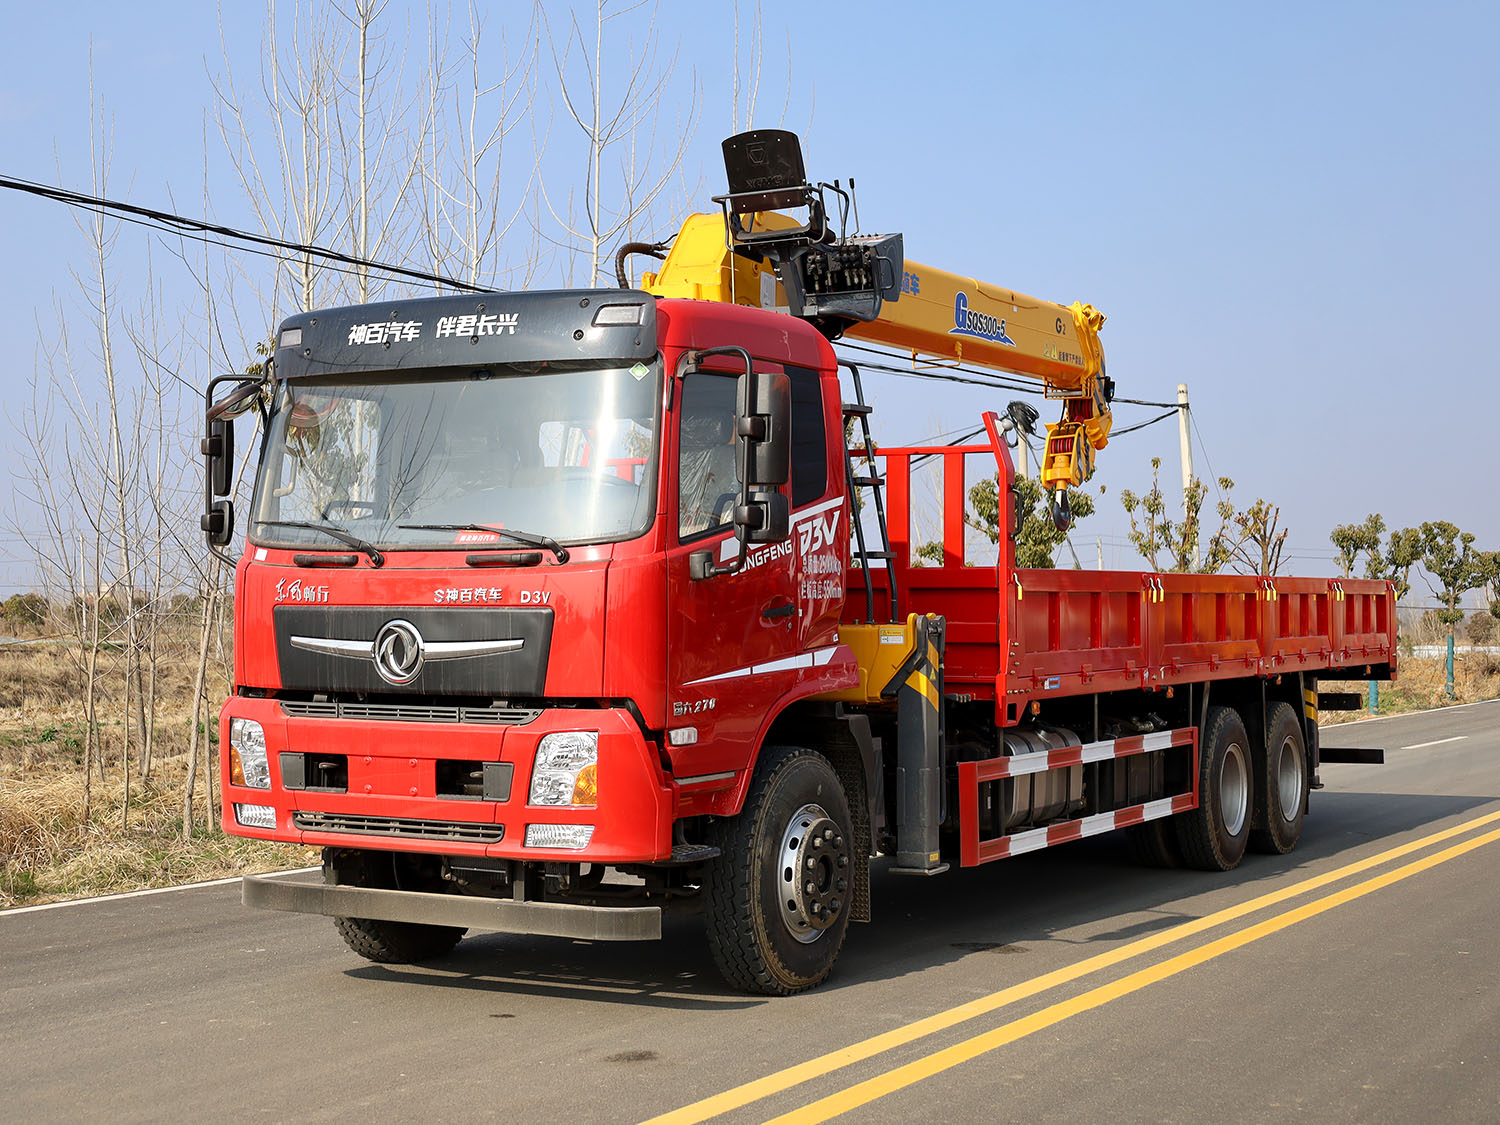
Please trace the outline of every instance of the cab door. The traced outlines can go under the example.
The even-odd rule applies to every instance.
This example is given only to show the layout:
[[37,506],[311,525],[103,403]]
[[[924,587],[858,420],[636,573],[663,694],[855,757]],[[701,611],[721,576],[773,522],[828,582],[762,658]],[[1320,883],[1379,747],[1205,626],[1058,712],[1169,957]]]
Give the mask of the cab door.
[[[678,387],[669,465],[676,478],[674,515],[669,519],[668,580],[668,723],[675,736],[671,752],[677,780],[741,770],[752,758],[757,731],[771,703],[787,690],[802,643],[798,626],[797,577],[793,564],[794,541],[752,546],[744,567],[737,572],[694,581],[690,575],[690,555],[707,550],[721,564],[739,555],[731,514],[740,488],[735,466],[736,377],[732,373],[688,372]],[[779,370],[775,365],[757,363],[758,371]]]

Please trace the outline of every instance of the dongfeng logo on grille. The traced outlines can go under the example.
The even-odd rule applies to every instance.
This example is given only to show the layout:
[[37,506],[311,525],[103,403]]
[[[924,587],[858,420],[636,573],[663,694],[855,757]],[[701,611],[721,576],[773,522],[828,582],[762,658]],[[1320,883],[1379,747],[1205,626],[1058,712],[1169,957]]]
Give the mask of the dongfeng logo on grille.
[[297,635],[289,637],[292,648],[325,655],[372,661],[380,677],[388,683],[399,686],[412,684],[427,663],[493,655],[519,651],[525,647],[525,638],[505,638],[450,641],[427,641],[409,620],[392,619],[380,627],[373,640],[366,640]]
[[424,643],[420,633],[409,621],[396,619],[386,623],[376,635],[374,643],[374,662],[379,675],[388,682],[399,685],[410,683],[420,672],[424,659]]

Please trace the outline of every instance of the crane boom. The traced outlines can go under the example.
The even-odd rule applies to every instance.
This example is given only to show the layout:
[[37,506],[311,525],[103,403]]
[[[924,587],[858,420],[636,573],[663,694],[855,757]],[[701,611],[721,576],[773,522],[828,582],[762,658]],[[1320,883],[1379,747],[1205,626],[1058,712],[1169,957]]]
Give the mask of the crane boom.
[[[1111,423],[1112,382],[1106,377],[1099,331],[1106,317],[1088,304],[1062,305],[904,259],[902,236],[845,236],[832,233],[824,192],[834,192],[847,210],[852,197],[836,184],[809,185],[803,171],[800,144],[794,134],[766,129],[729,138],[723,145],[732,191],[718,198],[723,213],[691,215],[681,228],[661,269],[642,278],[642,288],[656,295],[702,299],[785,310],[817,324],[831,339],[845,335],[906,351],[914,362],[960,363],[1040,380],[1046,397],[1063,400],[1062,419],[1048,425],[1040,479],[1049,492],[1063,493],[1092,475],[1095,452],[1107,444]],[[805,207],[806,222],[782,212]]]

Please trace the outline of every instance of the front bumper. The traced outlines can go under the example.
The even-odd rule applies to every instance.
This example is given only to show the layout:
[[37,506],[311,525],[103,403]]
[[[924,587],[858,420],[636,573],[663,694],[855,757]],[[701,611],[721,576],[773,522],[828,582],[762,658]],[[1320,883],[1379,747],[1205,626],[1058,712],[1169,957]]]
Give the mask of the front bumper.
[[[278,700],[237,696],[229,698],[219,717],[224,830],[232,834],[309,845],[530,860],[614,864],[662,860],[671,857],[672,794],[655,746],[647,742],[634,718],[624,709],[549,709],[524,722],[502,724],[333,718],[289,714]],[[599,803],[594,807],[528,806],[532,765],[538,743],[547,733],[597,730]],[[264,729],[271,784],[269,790],[237,785],[231,781],[229,723],[235,717],[253,720]],[[513,780],[505,800],[438,793],[439,763],[511,763]],[[281,754],[340,755],[347,759],[347,776],[341,790],[289,788],[282,781]],[[583,849],[527,847],[525,843],[527,825],[592,825],[593,837]],[[274,810],[274,829],[242,824],[235,810],[244,804]]]
[[289,879],[284,876],[246,876],[242,881],[242,900],[245,906],[294,912],[457,927],[463,929],[608,941],[657,940],[661,935],[661,907],[594,906],[467,897],[456,895],[332,885]]

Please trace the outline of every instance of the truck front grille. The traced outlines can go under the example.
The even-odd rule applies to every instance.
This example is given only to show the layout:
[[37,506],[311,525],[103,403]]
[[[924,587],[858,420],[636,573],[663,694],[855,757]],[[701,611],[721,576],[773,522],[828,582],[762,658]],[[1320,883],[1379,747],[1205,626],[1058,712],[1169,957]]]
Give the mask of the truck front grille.
[[298,811],[293,813],[293,823],[299,829],[315,832],[327,832],[431,840],[447,840],[482,843],[494,843],[503,839],[504,825],[439,821],[307,811]]
[[532,721],[542,713],[540,709],[497,706],[434,706],[400,703],[369,703],[346,701],[301,701],[283,700],[280,705],[285,715],[301,718],[332,718],[381,721],[464,723],[494,725],[520,725]]

